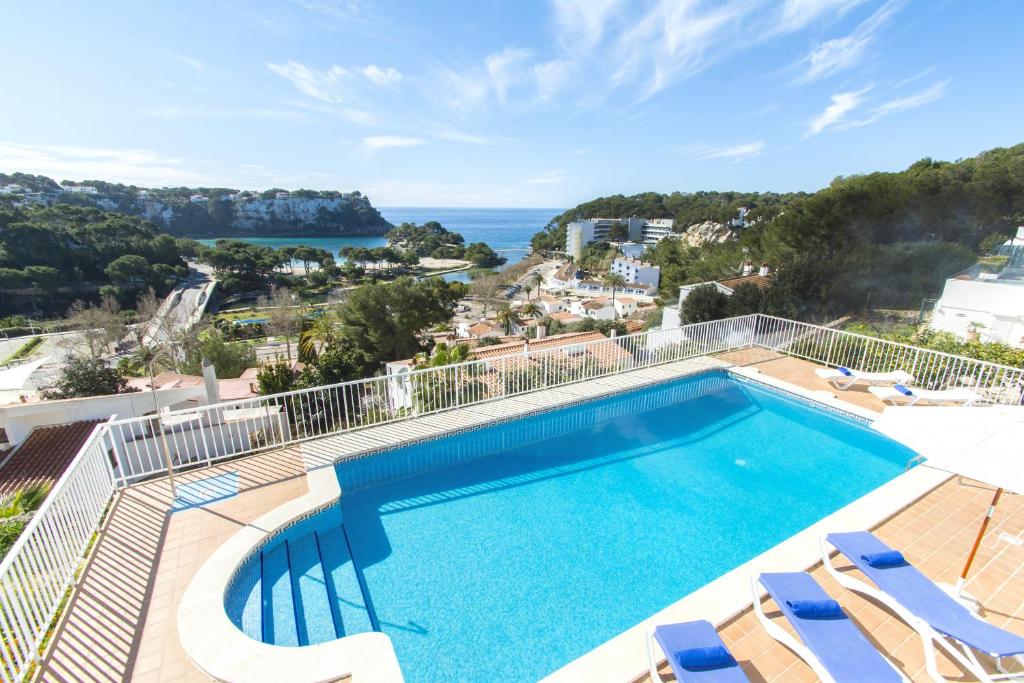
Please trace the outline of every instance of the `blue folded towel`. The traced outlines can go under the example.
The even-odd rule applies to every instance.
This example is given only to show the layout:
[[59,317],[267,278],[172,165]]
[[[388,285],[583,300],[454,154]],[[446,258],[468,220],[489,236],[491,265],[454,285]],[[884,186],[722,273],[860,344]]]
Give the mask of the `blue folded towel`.
[[897,384],[893,387],[901,393],[907,396],[912,396],[913,394],[911,390],[905,386],[901,384]]
[[845,616],[839,604],[835,600],[829,599],[823,600],[800,600],[786,601],[786,604],[796,617],[809,619],[820,619],[840,617]]
[[883,568],[896,566],[900,566],[906,563],[905,559],[899,551],[893,550],[888,550],[872,553],[861,554],[861,559],[866,562],[869,566],[876,568]]
[[730,652],[722,645],[692,648],[676,651],[674,655],[679,665],[685,668],[718,667],[735,665],[736,661]]
[[849,377],[851,377],[853,373],[848,369],[844,367],[838,367],[837,370],[843,375]]

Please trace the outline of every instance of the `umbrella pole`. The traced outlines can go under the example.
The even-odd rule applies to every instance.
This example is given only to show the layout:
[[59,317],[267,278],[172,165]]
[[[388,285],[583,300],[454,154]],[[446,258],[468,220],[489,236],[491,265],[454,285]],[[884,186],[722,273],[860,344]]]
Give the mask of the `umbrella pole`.
[[1003,488],[997,488],[981,526],[965,565],[958,580],[956,588],[961,589],[965,582],[969,571],[977,553],[988,526],[994,514],[996,508],[1003,492]]

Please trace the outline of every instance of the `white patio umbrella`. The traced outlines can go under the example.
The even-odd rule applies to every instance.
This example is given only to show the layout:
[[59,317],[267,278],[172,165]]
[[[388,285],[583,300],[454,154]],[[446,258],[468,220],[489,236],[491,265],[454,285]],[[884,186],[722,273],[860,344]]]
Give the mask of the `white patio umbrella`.
[[925,465],[988,484],[997,488],[957,584],[958,589],[963,585],[985,533],[1004,490],[1024,495],[1024,406],[989,406],[985,407],[890,407],[872,424],[873,428],[904,444],[926,458]]

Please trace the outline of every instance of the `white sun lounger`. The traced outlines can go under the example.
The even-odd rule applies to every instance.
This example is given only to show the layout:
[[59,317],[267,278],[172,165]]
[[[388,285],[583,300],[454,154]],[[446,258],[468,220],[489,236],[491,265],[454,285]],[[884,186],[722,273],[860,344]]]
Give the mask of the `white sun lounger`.
[[984,400],[984,396],[973,390],[965,388],[957,388],[941,390],[931,390],[914,387],[910,388],[900,385],[889,387],[868,387],[869,391],[879,399],[893,405],[945,405],[954,404],[969,406],[980,400]]
[[912,375],[902,370],[886,372],[866,372],[839,367],[840,368],[824,368],[814,369],[817,376],[828,381],[836,388],[840,390],[846,390],[858,383],[862,383],[870,385],[880,385],[885,386],[900,383],[911,383],[915,380]]
[[[830,533],[819,541],[824,569],[843,587],[866,596],[886,606],[917,633],[923,646],[926,668],[930,677],[938,683],[945,680],[937,668],[937,647],[980,681],[1024,680],[1024,674],[1007,672],[1002,665],[1002,658],[1015,658],[1024,664],[1024,638],[1009,631],[997,627],[974,615],[903,558],[902,554],[895,551],[869,532]],[[837,568],[831,561],[830,545],[846,557],[866,578],[871,584]],[[988,673],[977,657],[975,650],[993,657],[999,673]]]

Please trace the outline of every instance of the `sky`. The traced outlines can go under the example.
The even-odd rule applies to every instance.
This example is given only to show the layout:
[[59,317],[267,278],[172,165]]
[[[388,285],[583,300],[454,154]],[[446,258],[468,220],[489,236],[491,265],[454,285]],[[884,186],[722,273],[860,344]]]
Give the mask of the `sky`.
[[409,2],[361,0],[204,0],[75,2],[14,3],[5,7],[0,33],[5,58],[0,97],[0,171],[40,173],[62,180],[99,179],[150,186],[361,190],[377,206],[567,207],[605,194],[705,190],[814,191],[841,175],[904,168],[920,158],[955,159],[1024,141],[1024,51],[1020,50],[1024,3],[1014,0],[728,0],[723,2],[596,0]]

